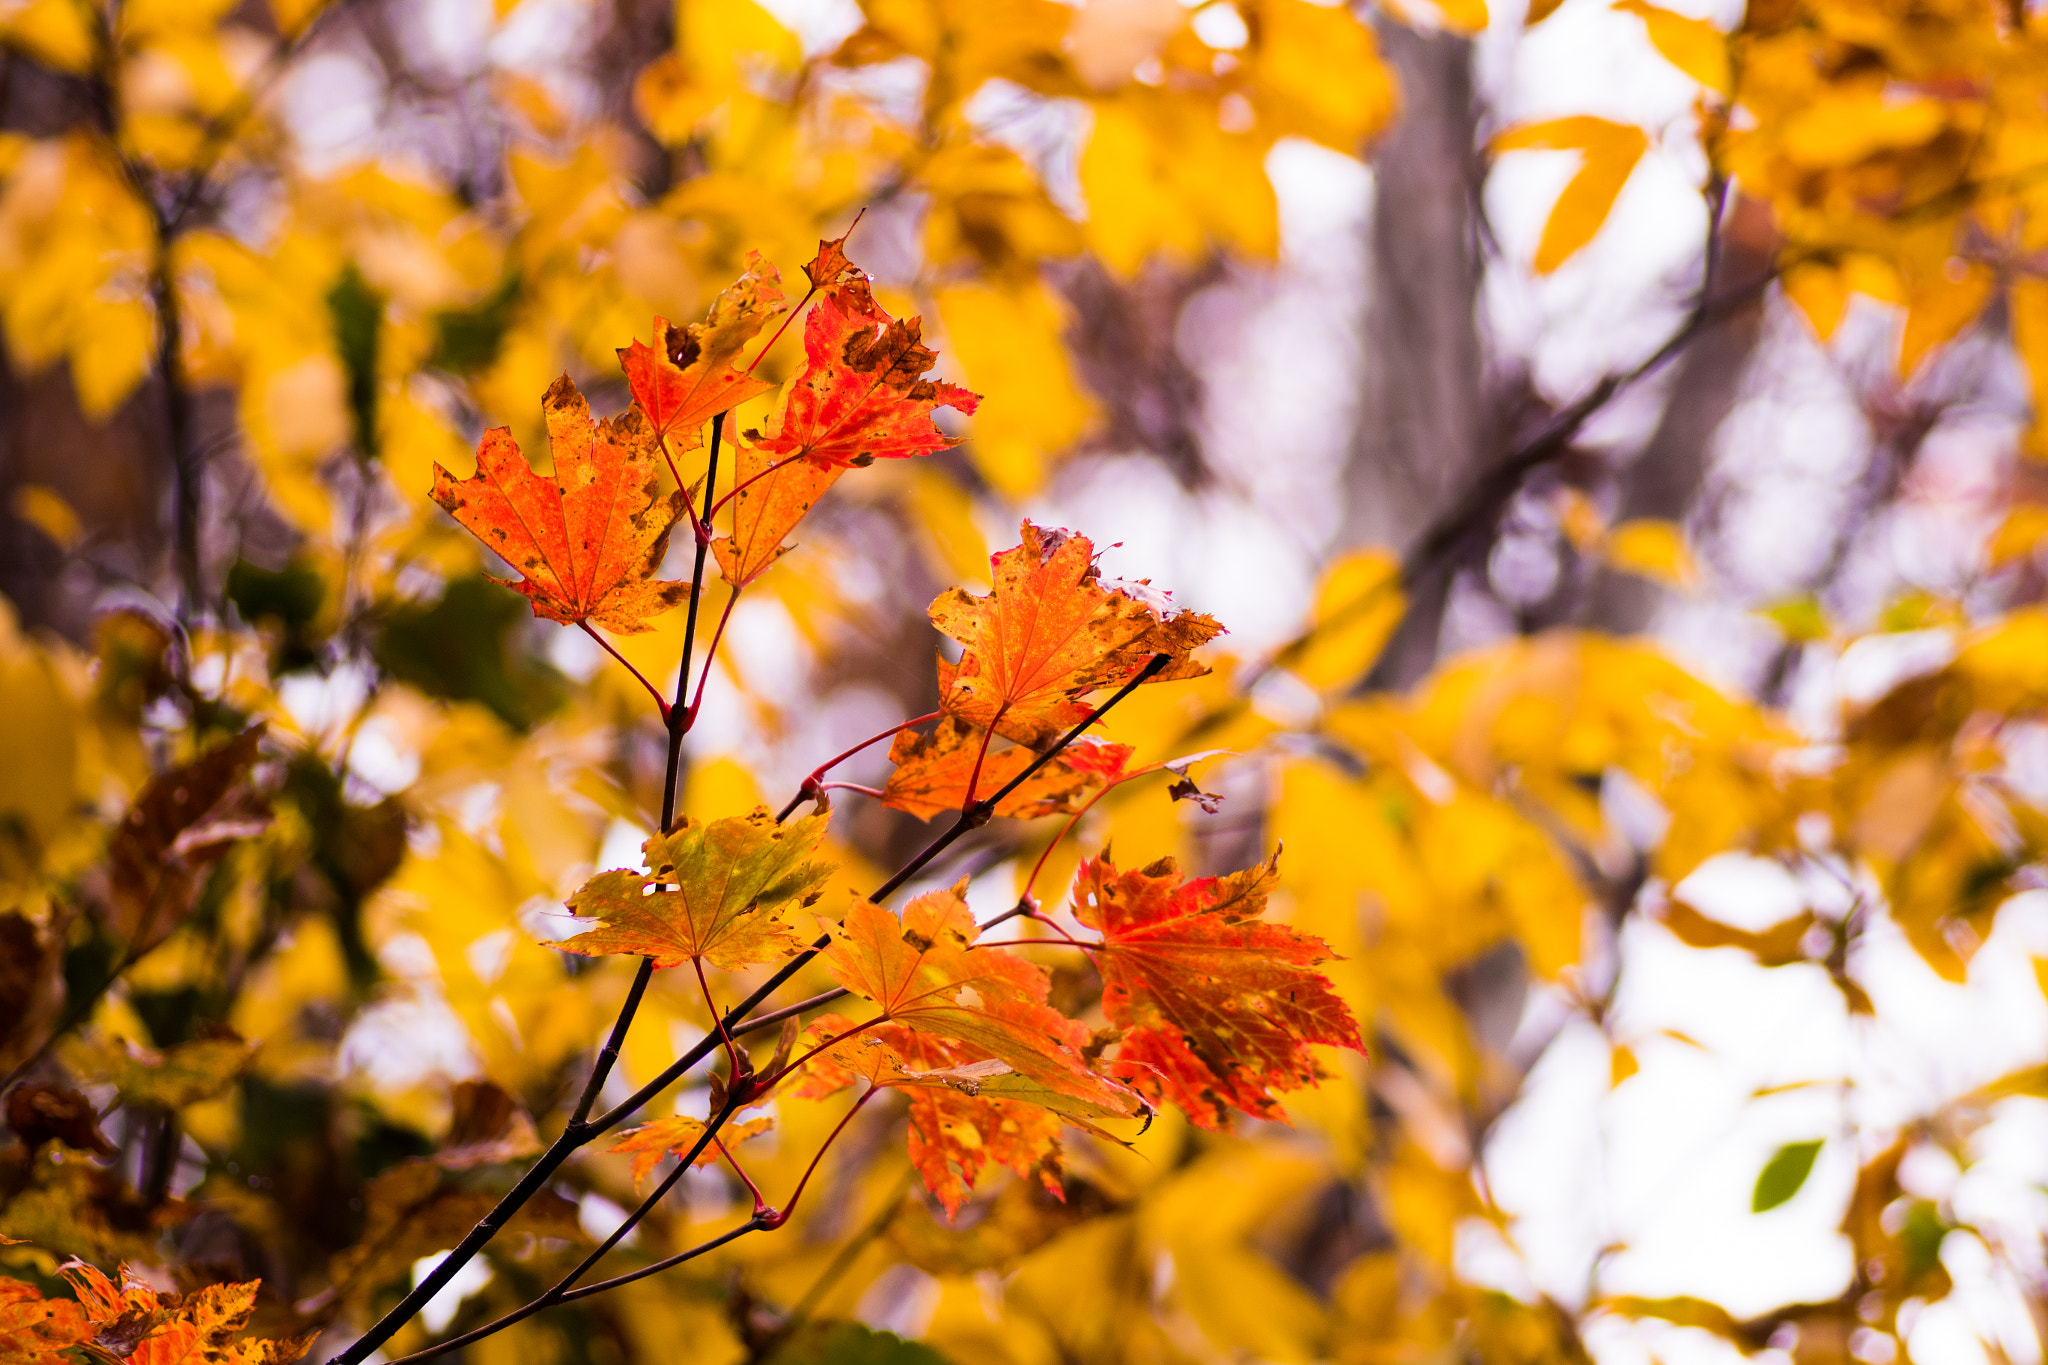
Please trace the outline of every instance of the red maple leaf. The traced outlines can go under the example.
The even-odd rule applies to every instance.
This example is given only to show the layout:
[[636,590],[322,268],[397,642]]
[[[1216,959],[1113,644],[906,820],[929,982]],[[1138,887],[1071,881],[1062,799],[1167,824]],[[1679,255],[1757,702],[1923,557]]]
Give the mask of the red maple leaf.
[[928,616],[940,631],[963,644],[965,652],[957,666],[939,663],[941,706],[947,713],[1025,745],[1042,749],[1089,714],[1079,699],[1096,690],[1121,685],[1141,673],[1157,653],[1170,658],[1152,681],[1198,677],[1209,670],[1189,657],[1191,651],[1223,632],[1219,623],[1202,613],[1174,610],[1167,595],[1144,584],[1102,583],[1088,537],[1025,522],[1020,546],[991,556],[993,590],[984,598],[954,587],[931,603]]
[[505,427],[486,432],[478,452],[478,473],[459,481],[436,463],[433,496],[456,520],[523,575],[521,582],[498,580],[527,596],[536,615],[567,624],[592,623],[623,634],[648,631],[647,619],[684,602],[689,584],[652,578],[666,551],[670,530],[684,509],[684,493],[659,490],[654,434],[636,408],[601,422],[592,422],[586,400],[566,374],[550,386],[542,402],[555,469],[552,479],[535,473]]
[[1104,984],[1103,1009],[1112,1022],[1125,1030],[1117,1061],[1151,1068],[1152,1078],[1133,1081],[1140,1090],[1177,1103],[1200,1127],[1221,1128],[1231,1107],[1261,1119],[1286,1119],[1271,1091],[1313,1087],[1319,1077],[1307,1044],[1328,1044],[1364,1051],[1355,1021],[1327,978],[1313,968],[1334,957],[1323,940],[1259,919],[1278,874],[1276,858],[1238,873],[1183,884],[1177,862],[1167,857],[1136,871],[1120,872],[1104,857],[1082,863],[1072,906],[1078,921],[1101,932],[1103,944],[1094,954]]
[[805,323],[805,365],[787,388],[764,436],[748,433],[771,461],[804,457],[824,466],[864,466],[877,459],[919,457],[958,443],[938,430],[931,415],[941,405],[972,414],[979,396],[956,385],[921,378],[936,362],[936,353],[921,343],[921,319],[895,320],[875,302],[867,279],[849,268],[837,282],[825,286]]
[[636,340],[618,353],[634,401],[657,435],[690,449],[700,441],[699,429],[711,418],[773,387],[739,366],[741,349],[784,307],[777,270],[756,253],[749,253],[746,273],[718,296],[704,322],[678,327],[657,316],[654,322],[654,347]]

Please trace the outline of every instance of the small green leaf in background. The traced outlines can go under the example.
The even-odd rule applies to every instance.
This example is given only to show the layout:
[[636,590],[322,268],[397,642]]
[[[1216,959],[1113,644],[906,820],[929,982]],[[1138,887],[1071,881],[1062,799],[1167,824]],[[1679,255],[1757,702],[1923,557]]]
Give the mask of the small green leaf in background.
[[1818,1140],[1786,1144],[1776,1152],[1759,1173],[1752,1199],[1752,1213],[1762,1213],[1783,1205],[1795,1196],[1809,1176],[1823,1142]]

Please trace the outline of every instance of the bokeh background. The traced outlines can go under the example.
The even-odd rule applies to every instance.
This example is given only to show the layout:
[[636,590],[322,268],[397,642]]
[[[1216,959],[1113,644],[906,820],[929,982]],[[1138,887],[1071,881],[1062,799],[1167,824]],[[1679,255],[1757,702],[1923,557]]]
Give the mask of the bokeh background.
[[[606,413],[628,402],[613,351],[700,313],[757,249],[788,275],[838,233],[892,311],[923,316],[942,374],[986,396],[954,450],[845,478],[731,620],[686,757],[691,815],[779,806],[814,763],[935,703],[927,603],[951,583],[980,590],[1024,517],[1088,534],[1110,576],[1147,579],[1228,625],[1207,679],[1147,689],[1107,727],[1149,761],[1194,752],[1214,813],[1134,783],[1095,808],[1034,887],[1055,908],[1083,851],[1221,873],[1283,849],[1277,916],[1326,939],[1370,1055],[1335,1052],[1284,1123],[1206,1133],[1169,1112],[1130,1153],[1072,1136],[1063,1203],[999,1171],[951,1224],[908,1178],[900,1112],[878,1105],[828,1161],[829,1192],[784,1230],[470,1348],[476,1361],[1522,1361],[2039,1362],[2048,1328],[2048,882],[2048,641],[2029,343],[2043,53],[2028,6],[1869,4],[1322,4],[1309,0],[0,0],[0,1063],[94,1097],[107,1150],[61,1162],[24,1140],[0,1173],[0,1265],[46,1278],[62,1255],[266,1284],[263,1321],[342,1346],[444,1250],[518,1167],[476,1162],[400,1206],[392,1174],[476,1138],[479,1104],[559,1125],[632,970],[561,955],[565,897],[595,869],[635,866],[661,800],[662,734],[626,672],[483,577],[502,570],[427,500],[435,462],[467,475],[481,431],[504,425],[537,457],[540,393],[566,370]],[[197,879],[175,925],[137,925],[104,870],[110,832],[147,777],[257,718],[270,725],[254,781],[267,814]],[[464,1271],[390,1355],[514,1307],[635,1202],[622,1156],[567,1167],[545,1217]],[[969,876],[983,917],[1011,904],[1058,822],[996,822],[917,885]],[[840,792],[831,828],[850,885],[872,884],[930,837],[924,823]],[[658,978],[609,1097],[616,1100],[704,1034],[696,992]],[[737,1184],[701,1171],[617,1254],[651,1260],[742,1217]],[[838,1114],[786,1099],[755,1164],[786,1189]],[[235,1039],[215,1083],[149,1091],[120,1068]],[[683,643],[678,622],[616,643],[649,677],[672,678]],[[1044,950],[1066,1009],[1091,1009],[1091,974]],[[835,775],[879,786],[881,746]],[[703,1113],[701,1083],[656,1106]]]

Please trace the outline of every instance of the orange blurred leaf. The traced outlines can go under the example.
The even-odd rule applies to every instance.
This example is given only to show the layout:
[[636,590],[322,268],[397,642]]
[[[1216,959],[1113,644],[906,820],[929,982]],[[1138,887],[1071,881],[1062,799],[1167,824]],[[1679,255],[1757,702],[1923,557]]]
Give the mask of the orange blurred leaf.
[[1495,153],[1519,150],[1575,150],[1583,153],[1582,165],[1554,203],[1532,263],[1538,274],[1550,273],[1589,243],[1601,228],[1639,160],[1649,147],[1647,135],[1639,128],[1586,114],[1533,123],[1508,130],[1492,140]]

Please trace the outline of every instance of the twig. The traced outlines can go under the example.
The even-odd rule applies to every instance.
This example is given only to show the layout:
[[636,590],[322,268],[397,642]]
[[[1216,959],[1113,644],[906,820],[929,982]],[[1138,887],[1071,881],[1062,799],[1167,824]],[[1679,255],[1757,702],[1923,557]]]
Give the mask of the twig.
[[[329,1365],[360,1365],[444,1287],[546,1183],[571,1154],[614,1125],[653,1092],[645,1091],[631,1107],[617,1107],[593,1124],[587,1116],[610,1073],[653,972],[653,958],[642,957],[629,993],[587,1080],[573,1119],[523,1176],[442,1260],[356,1341],[332,1359]],[[691,652],[707,545],[699,538],[689,603],[689,619],[675,705],[668,710],[665,722],[669,739],[661,825],[665,833],[674,822],[682,741],[690,720],[686,704]],[[713,419],[710,463],[704,486],[707,505],[715,482],[722,416]],[[693,1066],[709,1049],[701,1045],[687,1054]]]
[[833,989],[780,1009],[757,1016],[743,1023],[730,1024],[727,1031],[734,1036],[755,1031],[780,1023],[783,1019],[793,1017],[846,996],[850,993],[844,987]]
[[607,640],[585,621],[580,621],[576,624],[609,654],[629,671],[651,695],[665,724],[670,711],[670,705],[659,689],[648,679]]
[[[731,587],[726,605],[722,611],[711,641],[707,649],[695,694],[690,704],[689,724],[693,724],[700,709],[708,680],[722,636],[741,592],[740,586],[736,584]],[[700,545],[700,557],[704,549]]]
[[812,770],[798,790],[776,817],[778,823],[787,819],[804,800],[814,797],[826,772],[874,744],[907,729],[940,718],[944,712],[936,711],[900,723],[869,737]]
[[1624,391],[1658,371],[1685,348],[1703,330],[1724,315],[1751,303],[1775,282],[1783,270],[1783,266],[1712,299],[1703,294],[1689,316],[1655,352],[1627,371],[1608,375],[1482,475],[1456,504],[1437,517],[1403,558],[1397,577],[1379,582],[1338,609],[1247,672],[1237,686],[1240,693],[1248,691],[1274,669],[1292,666],[1323,632],[1343,627],[1374,609],[1386,593],[1397,587],[1405,591],[1439,567],[1456,547],[1512,497],[1528,473],[1567,454],[1572,440],[1588,420]]
[[692,1167],[698,1157],[737,1106],[729,1102],[724,1109],[709,1121],[693,1147],[683,1156],[674,1170],[613,1231],[608,1237],[561,1280],[544,1294],[493,1321],[432,1346],[388,1362],[393,1365],[426,1360],[492,1335],[559,1301],[567,1291],[659,1204],[661,1200]]
[[592,1296],[651,1276],[710,1252],[748,1233],[765,1229],[767,1225],[761,1218],[752,1218],[737,1227],[702,1244],[622,1275],[564,1293],[557,1302],[569,1302]]

